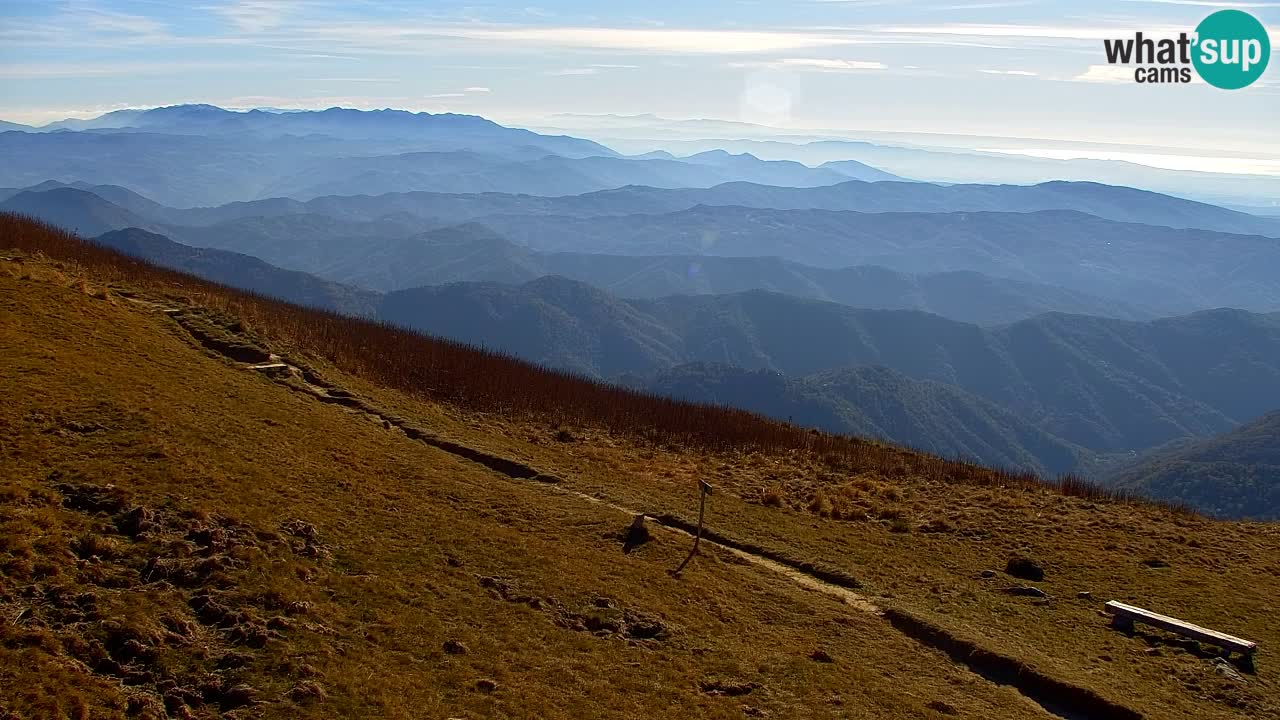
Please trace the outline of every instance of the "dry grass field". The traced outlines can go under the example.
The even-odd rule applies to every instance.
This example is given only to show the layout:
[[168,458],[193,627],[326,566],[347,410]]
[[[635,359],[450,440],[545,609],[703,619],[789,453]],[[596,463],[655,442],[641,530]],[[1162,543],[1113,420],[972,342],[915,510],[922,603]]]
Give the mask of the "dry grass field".
[[[513,377],[466,377],[466,348],[449,347],[418,365],[374,340],[394,331],[314,316],[115,257],[10,217],[0,228],[0,717],[541,718],[637,717],[910,718],[1280,718],[1276,607],[1280,578],[1280,529],[1271,525],[1210,521],[1181,510],[931,458],[893,448],[823,436],[747,415],[628,396],[474,352],[471,366]],[[1113,631],[1099,611],[1114,598],[1257,641],[1261,647],[1253,669],[1159,631]],[[673,527],[697,516],[697,481],[715,485],[706,520],[714,542],[674,577],[693,540]],[[624,552],[626,530],[636,512],[649,514],[650,541]],[[1016,579],[1004,571],[1019,556],[1043,567],[1043,581]],[[1045,598],[1005,592],[1024,585],[1039,588]]]

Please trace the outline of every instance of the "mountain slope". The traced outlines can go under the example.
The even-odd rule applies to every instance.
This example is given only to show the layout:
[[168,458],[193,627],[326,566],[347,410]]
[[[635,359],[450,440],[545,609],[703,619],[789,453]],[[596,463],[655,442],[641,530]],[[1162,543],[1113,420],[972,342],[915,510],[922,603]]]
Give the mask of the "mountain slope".
[[[581,382],[394,329],[238,294],[78,244],[0,216],[0,351],[9,372],[0,373],[0,443],[6,450],[6,476],[0,483],[0,603],[0,707],[18,717],[226,716],[369,717],[653,718],[663,716],[840,718],[857,711],[888,720],[928,717],[1042,718],[1054,712],[1076,717],[1230,720],[1277,715],[1280,698],[1266,663],[1230,672],[1207,652],[1162,638],[1119,634],[1098,614],[1103,597],[1138,597],[1147,606],[1272,647],[1280,638],[1271,610],[1278,590],[1274,527],[1204,518],[1074,485],[1058,485],[771,423],[754,416],[662,401]],[[1059,600],[1045,605],[1006,590],[1020,583],[998,570],[1025,553],[1047,571],[1036,587]],[[673,578],[693,542],[681,517],[697,514],[697,481],[713,482],[699,553]],[[218,348],[283,356],[298,372],[256,371]],[[639,512],[648,516],[649,542],[627,548],[622,537]]]
[[649,298],[679,294],[726,294],[757,289],[871,309],[915,309],[961,321],[987,325],[1012,322],[1050,311],[1100,315],[1133,319],[1153,317],[1153,310],[1048,285],[1008,280],[965,271],[918,274],[903,273],[872,265],[832,269],[813,267],[769,257],[660,256],[647,257],[552,253],[541,255],[546,274],[561,275],[592,284],[624,297]]
[[540,216],[490,216],[480,221],[510,240],[537,250],[642,255],[691,254],[726,256],[779,256],[794,262],[828,268],[873,264],[912,274],[965,270],[1022,281],[1059,285],[1079,292],[1116,298],[1139,305],[1156,298],[1181,307],[1183,312],[1209,307],[1231,306],[1271,312],[1280,305],[1280,244],[1273,238],[1120,223],[1069,211],[1042,211],[1030,213],[873,213],[704,206],[664,215],[603,216],[587,218]]
[[358,266],[364,257],[373,256],[383,245],[421,231],[435,224],[417,217],[388,215],[372,221],[346,221],[315,213],[292,213],[279,215],[244,217],[205,227],[170,225],[160,226],[166,235],[186,245],[213,248],[252,255],[278,266],[311,273]]
[[25,191],[17,194],[0,203],[0,211],[34,217],[84,235],[98,235],[108,231],[134,226],[148,227],[149,222],[136,214],[110,202],[93,193],[70,187],[60,187],[42,191]]
[[690,362],[711,362],[802,375],[859,365],[884,365],[915,379],[948,383],[998,405],[1054,436],[1100,453],[1149,448],[1176,438],[1219,433],[1280,403],[1280,324],[1273,318],[1229,309],[1142,323],[1054,313],[988,330],[919,312],[863,310],[758,291],[716,296],[689,296],[623,301],[567,279],[551,277],[517,286],[466,283],[387,294],[379,313],[381,319],[463,341],[486,345],[537,362],[602,377],[651,372]]
[[[173,217],[172,209],[157,210],[149,200],[126,189],[113,186],[82,186],[94,190],[51,182],[40,186],[48,189],[23,191],[0,203],[0,211],[18,213],[87,235],[132,227],[158,231],[187,245],[213,248],[252,255],[273,264],[306,271],[327,267],[354,252],[359,253],[366,241],[403,237],[434,224],[417,216],[389,215],[368,222],[340,221],[328,216],[303,212],[241,217],[212,226],[191,226],[166,224],[149,218]],[[129,208],[104,199],[99,192],[115,198]]]
[[1222,517],[1274,520],[1280,519],[1280,411],[1276,411],[1222,434],[1210,438],[1183,441],[1145,454],[1126,467],[1114,472],[1107,480],[1109,484],[1158,498],[1176,498],[1206,512]]
[[[0,440],[25,451],[5,466],[0,579],[26,602],[0,625],[0,706],[20,717],[222,716],[231,711],[302,718],[503,715],[514,718],[639,718],[710,707],[719,715],[739,714],[744,700],[705,690],[754,683],[752,706],[781,715],[811,706],[821,717],[832,693],[894,715],[900,700],[879,671],[929,668],[930,678],[912,686],[974,713],[1033,719],[1033,709],[991,684],[958,693],[945,687],[969,674],[878,620],[756,565],[738,566],[703,540],[704,557],[675,584],[667,574],[687,551],[686,536],[650,523],[654,539],[626,555],[610,535],[628,526],[630,516],[499,472],[396,432],[206,351],[173,318],[136,303],[102,301],[71,287],[0,273],[6,367],[36,369],[56,347],[59,372],[0,376],[0,392],[22,396],[0,406]],[[826,652],[875,664],[839,673],[810,659],[813,623],[841,625],[846,635],[822,642]],[[717,646],[717,658],[692,656],[678,672],[664,663],[629,664],[689,644]],[[718,598],[736,616],[732,627],[686,600],[690,592]],[[725,668],[730,661],[799,666],[766,674]],[[459,424],[432,425],[469,445],[486,442]],[[744,629],[773,648],[764,656],[739,638]],[[403,412],[423,423],[440,408],[420,404]],[[328,367],[309,371],[353,387],[353,379]],[[725,490],[717,498],[723,506],[751,506]],[[187,323],[202,318],[204,309],[183,306]],[[610,670],[619,682],[600,682],[599,670]],[[635,684],[668,688],[654,697]],[[771,700],[761,691],[766,685],[787,699]]]
[[359,250],[330,260],[323,271],[325,276],[358,286],[383,291],[398,290],[463,281],[514,283],[526,282],[551,273],[543,256],[512,244],[480,224],[469,224],[440,228],[416,235],[383,242],[368,242]]
[[724,365],[698,363],[675,367],[634,383],[647,391],[685,400],[743,408],[774,418],[842,434],[876,438],[946,457],[968,459],[985,465],[1026,470],[1049,476],[1073,471],[1083,450],[1044,432],[1011,413],[958,388],[937,382],[916,380],[884,367],[868,366],[823,372],[793,379],[768,370],[750,371]]
[[49,181],[26,189],[32,191],[41,191],[61,187],[70,187],[92,193],[105,200],[152,222],[167,223],[183,215],[183,211],[156,202],[127,188],[116,185],[93,185],[84,182],[62,183]]
[[674,364],[680,359],[679,339],[652,317],[592,287],[551,276],[517,286],[488,283],[457,283],[386,294],[378,312],[379,319],[404,326],[427,330],[433,334],[513,354],[535,362],[591,376],[643,371]]
[[105,233],[95,238],[94,242],[155,264],[192,274],[210,281],[298,304],[358,316],[370,316],[375,312],[380,296],[376,293],[323,280],[307,274],[274,267],[254,257],[226,251],[194,248],[174,242],[163,236],[136,228],[128,228]]

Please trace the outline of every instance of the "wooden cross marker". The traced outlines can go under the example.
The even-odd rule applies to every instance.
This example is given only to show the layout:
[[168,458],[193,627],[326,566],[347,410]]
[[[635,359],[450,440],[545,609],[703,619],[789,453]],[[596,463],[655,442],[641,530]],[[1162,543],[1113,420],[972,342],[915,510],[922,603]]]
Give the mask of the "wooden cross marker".
[[709,483],[699,480],[699,486],[700,496],[698,526],[695,537],[695,541],[690,553],[680,565],[672,574],[678,575],[683,570],[693,557],[697,554],[702,533],[705,514],[705,504],[707,496],[712,495],[714,489]]

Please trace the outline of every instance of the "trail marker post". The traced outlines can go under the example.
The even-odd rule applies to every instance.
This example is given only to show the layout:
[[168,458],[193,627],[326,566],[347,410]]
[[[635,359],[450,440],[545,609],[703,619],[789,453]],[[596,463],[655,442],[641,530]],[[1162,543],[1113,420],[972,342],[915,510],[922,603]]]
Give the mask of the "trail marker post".
[[699,480],[699,487],[700,495],[698,525],[695,537],[695,541],[690,553],[680,565],[672,574],[678,575],[698,552],[699,545],[703,529],[706,498],[713,493],[714,488],[709,483]]

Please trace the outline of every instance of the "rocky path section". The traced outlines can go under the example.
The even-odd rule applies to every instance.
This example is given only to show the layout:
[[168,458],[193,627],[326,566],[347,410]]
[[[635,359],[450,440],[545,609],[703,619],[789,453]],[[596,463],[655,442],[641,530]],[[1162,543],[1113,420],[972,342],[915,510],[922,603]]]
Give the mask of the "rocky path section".
[[[938,651],[990,682],[1013,687],[1051,716],[1072,720],[1103,717],[1121,720],[1139,720],[1143,715],[1086,689],[1050,677],[1016,659],[989,651],[903,609],[882,607],[858,592],[862,584],[848,573],[704,528],[701,540],[710,546],[778,574],[807,589],[824,594],[856,610],[884,618],[887,626],[931,649]],[[509,479],[538,482],[547,490],[608,507],[632,517],[644,516],[666,531],[692,537],[697,525],[671,513],[642,511],[562,486],[561,479],[517,460],[496,455],[445,438],[398,415],[384,411],[368,401],[328,381],[301,362],[273,353],[238,323],[195,308],[168,308],[142,301],[133,301],[171,317],[198,345],[248,371],[257,372],[287,388],[324,403],[337,405],[403,434],[407,438],[479,464]]]

